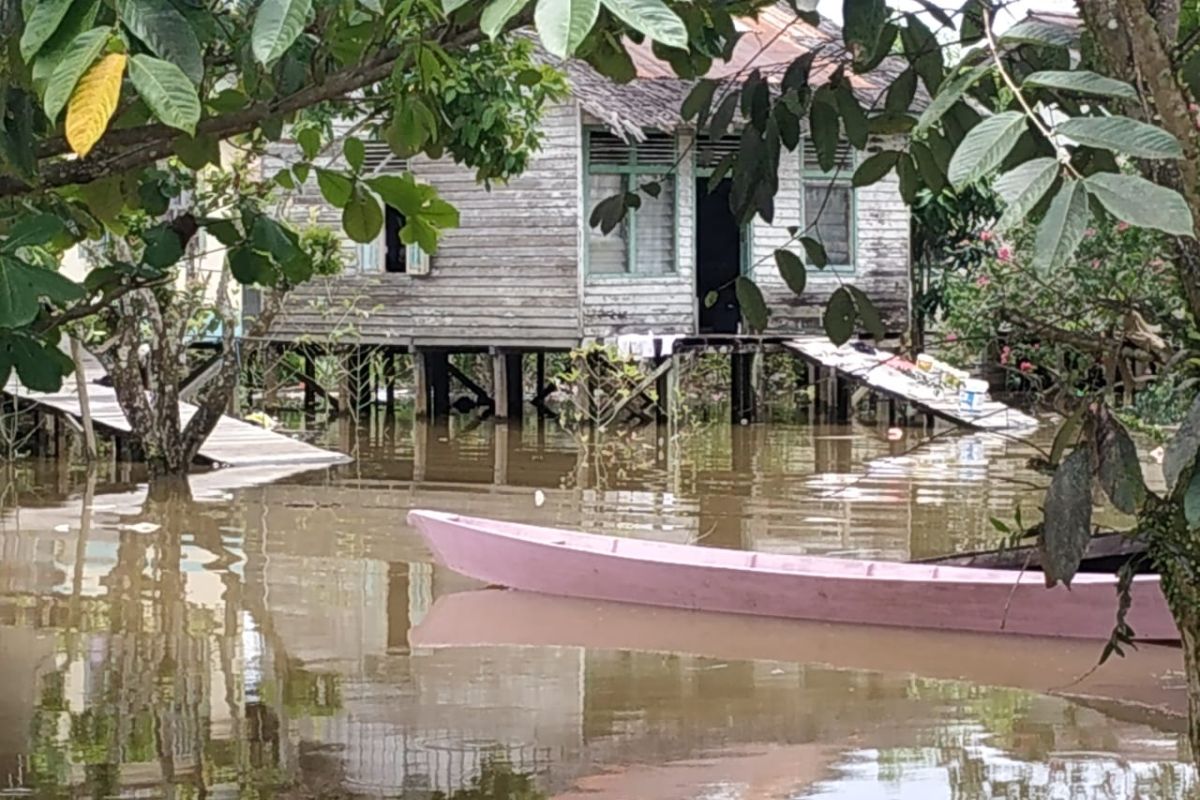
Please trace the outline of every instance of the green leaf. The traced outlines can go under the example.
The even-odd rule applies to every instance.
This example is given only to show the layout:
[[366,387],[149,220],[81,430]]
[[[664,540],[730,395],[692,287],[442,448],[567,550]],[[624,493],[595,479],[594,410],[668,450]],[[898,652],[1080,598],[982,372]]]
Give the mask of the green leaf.
[[912,158],[906,155],[898,160],[896,169],[899,185],[899,192],[904,202],[910,206],[916,202],[921,186],[921,176]]
[[1163,472],[1168,492],[1174,493],[1177,488],[1177,483],[1184,469],[1192,465],[1200,451],[1200,395],[1196,395],[1178,430],[1164,445]]
[[1107,117],[1075,117],[1062,121],[1055,126],[1055,132],[1069,138],[1082,145],[1110,150],[1136,157],[1151,159],[1175,159],[1184,156],[1179,142],[1173,135],[1156,126],[1120,116]]
[[862,162],[853,174],[852,183],[853,187],[862,187],[876,183],[888,174],[896,164],[902,154],[898,151],[892,150],[884,150],[871,156]]
[[719,85],[715,80],[700,80],[691,90],[681,105],[681,115],[684,120],[697,119],[697,125],[702,126],[711,106],[714,94]]
[[1084,235],[1090,216],[1087,194],[1082,183],[1073,179],[1067,179],[1055,196],[1037,230],[1033,263],[1034,268],[1044,273],[1065,263],[1074,252]]
[[255,16],[251,33],[252,50],[256,59],[263,65],[270,65],[283,55],[299,36],[306,22],[312,6],[312,0],[263,0]]
[[988,175],[1000,165],[1026,129],[1026,117],[1022,111],[1008,111],[988,117],[969,131],[957,148],[950,162],[948,177],[952,185],[959,188]]
[[232,113],[246,107],[249,103],[249,97],[239,90],[232,88],[222,89],[216,96],[207,99],[206,104],[214,111],[221,114]]
[[178,66],[170,62],[142,54],[135,54],[128,62],[129,75],[134,87],[155,116],[164,124],[193,135],[201,114],[201,105],[195,86]]
[[799,240],[805,251],[809,263],[819,269],[824,269],[828,263],[828,259],[826,251],[822,243],[811,237],[801,237]]
[[121,22],[131,33],[144,43],[153,54],[177,66],[193,84],[199,85],[204,75],[204,65],[201,47],[195,33],[186,18],[169,3],[162,0],[120,0],[119,9]]
[[802,296],[806,288],[807,276],[807,270],[802,260],[794,253],[785,249],[777,249],[774,254],[774,260],[781,276],[788,287],[797,296]]
[[349,137],[343,144],[343,153],[352,171],[356,173],[360,172],[365,159],[365,145],[358,137]]
[[366,182],[373,189],[386,204],[398,210],[407,216],[416,216],[420,214],[427,195],[408,173],[401,175],[384,175],[373,177]]
[[184,256],[184,248],[178,234],[164,222],[145,231],[142,236],[145,243],[142,260],[147,265],[157,270],[162,270],[178,262]]
[[1190,529],[1195,529],[1200,526],[1200,469],[1196,469],[1193,474],[1183,500],[1185,519]]
[[33,87],[38,95],[44,97],[47,84],[52,74],[68,51],[73,41],[84,32],[92,30],[100,8],[100,0],[74,0],[54,34],[43,45],[31,63],[29,72]]
[[278,264],[285,265],[304,255],[299,246],[297,237],[277,221],[260,214],[255,220],[251,229],[250,241],[255,250],[269,254]]
[[54,346],[24,335],[10,335],[0,339],[0,361],[15,367],[20,383],[32,391],[55,392],[61,389],[63,375],[67,373],[73,366],[69,359]]
[[242,236],[240,232],[232,221],[225,219],[214,219],[205,221],[204,226],[208,232],[222,244],[228,247],[236,244],[242,240]]
[[1139,227],[1157,229],[1172,235],[1187,236],[1194,235],[1193,217],[1186,202],[1178,192],[1165,188],[1137,175],[1106,173],[1096,173],[1084,179],[1083,183],[1089,194],[1096,198],[1108,212],[1118,219]]
[[902,72],[893,82],[887,92],[885,100],[885,110],[895,112],[906,112],[911,105],[915,96],[917,84],[917,73],[910,67]]
[[869,134],[869,127],[867,118],[852,90],[848,81],[843,81],[835,91],[836,102],[838,111],[841,116],[847,139],[853,147],[860,150],[866,147]]
[[993,68],[990,61],[971,68],[961,69],[944,82],[931,102],[921,114],[913,131],[914,135],[923,135],[934,125],[963,97],[964,93]]
[[716,305],[719,299],[719,291],[711,290],[704,296],[704,308],[711,308]]
[[853,335],[856,316],[856,309],[854,299],[847,289],[843,286],[834,291],[826,305],[823,316],[823,327],[826,334],[835,345],[839,346],[847,342]]
[[6,238],[0,244],[0,253],[12,255],[21,247],[46,245],[65,232],[65,226],[60,218],[53,214],[45,213],[21,216],[11,227]]
[[1079,31],[1068,26],[1048,23],[1035,19],[1027,18],[1007,29],[1003,35],[999,37],[998,43],[1002,45],[1017,45],[1021,44],[1046,45],[1055,47],[1076,48],[1080,45]]
[[177,137],[173,143],[173,149],[183,164],[193,170],[199,170],[211,163],[220,166],[220,143],[213,135],[188,136]]
[[469,0],[442,0],[442,12],[448,16],[458,9],[464,6]]
[[688,37],[687,30],[679,16],[661,0],[602,0],[604,6],[624,23],[652,40],[667,46],[686,50],[688,46]]
[[910,152],[917,167],[920,178],[933,193],[938,194],[945,190],[948,184],[945,174],[931,148],[925,143],[913,141],[910,145]]
[[272,286],[276,283],[277,274],[269,258],[262,253],[256,251],[247,245],[243,245],[229,249],[227,256],[231,272],[238,281],[245,285],[259,285],[267,287]]
[[739,306],[741,315],[751,332],[760,333],[766,329],[769,319],[769,311],[766,305],[762,292],[755,283],[745,276],[738,276],[735,281],[735,293]]
[[994,191],[1002,198],[1006,205],[1004,212],[994,228],[1000,232],[1026,221],[1028,215],[1054,183],[1059,173],[1059,164],[1056,158],[1044,157],[1027,161],[997,178],[993,184]]
[[1050,70],[1035,72],[1027,76],[1022,83],[1022,87],[1049,88],[1084,94],[1136,100],[1138,96],[1135,88],[1126,82],[1106,77],[1087,70],[1073,70],[1069,71]]
[[44,298],[59,305],[82,296],[80,287],[56,271],[30,265],[11,257],[0,258],[0,328],[11,328],[24,326],[33,321],[40,309],[40,300]]
[[343,209],[350,200],[354,187],[351,179],[339,173],[317,167],[316,171],[318,185],[325,200],[335,207]]
[[823,102],[814,102],[810,111],[809,124],[811,138],[818,155],[818,163],[822,171],[827,172],[832,171],[836,164],[836,156],[839,133],[838,116],[833,106]]
[[860,289],[852,285],[846,285],[846,289],[851,295],[854,301],[858,317],[862,322],[864,327],[872,335],[876,342],[880,342],[885,338],[886,332],[878,309],[867,295]]
[[572,55],[589,33],[599,14],[600,0],[537,0],[534,18],[536,28],[542,43],[551,54],[561,58],[566,58]]
[[343,227],[347,235],[356,242],[367,243],[374,241],[378,236],[382,228],[384,220],[383,214],[378,202],[372,194],[360,186],[355,186],[351,195],[343,210]]
[[843,39],[855,62],[861,61],[874,52],[889,15],[889,11],[884,0],[843,0]]
[[97,58],[112,33],[112,28],[96,28],[82,33],[72,41],[58,63],[47,82],[43,102],[46,114],[52,123],[56,121],[71,95],[80,78]]
[[495,38],[501,31],[507,22],[523,10],[530,0],[493,0],[485,7],[480,18],[480,27],[483,33],[490,38]]
[[730,92],[723,99],[711,119],[709,127],[709,138],[718,140],[724,137],[730,126],[737,109],[739,98],[738,92]]
[[29,63],[42,47],[58,29],[71,5],[72,0],[36,0],[36,2],[24,2],[25,24],[19,43],[20,53],[25,62]]
[[1064,458],[1056,470],[1046,494],[1041,542],[1043,568],[1047,586],[1053,586],[1059,581],[1069,586],[1081,562],[1091,535],[1092,501],[1091,497],[1092,471],[1091,448],[1085,445],[1077,448]]
[[1097,419],[1096,440],[1098,459],[1097,480],[1115,508],[1126,514],[1135,514],[1146,499],[1147,492],[1136,447],[1123,425],[1108,410],[1102,410]]
[[321,146],[321,140],[319,131],[314,128],[305,128],[296,133],[296,140],[301,149],[302,153],[306,159],[311,160],[320,152]]

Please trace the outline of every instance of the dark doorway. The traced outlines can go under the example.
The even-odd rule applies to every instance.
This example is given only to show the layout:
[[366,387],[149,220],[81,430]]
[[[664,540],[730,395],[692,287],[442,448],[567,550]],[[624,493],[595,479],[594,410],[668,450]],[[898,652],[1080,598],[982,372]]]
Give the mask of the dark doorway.
[[[722,180],[710,193],[707,178],[697,178],[697,222],[696,243],[697,295],[699,299],[699,332],[704,333],[737,333],[740,315],[733,281],[741,274],[742,239],[740,226],[736,222],[730,207],[731,179]],[[717,301],[710,306],[705,302],[711,291],[717,293]]]

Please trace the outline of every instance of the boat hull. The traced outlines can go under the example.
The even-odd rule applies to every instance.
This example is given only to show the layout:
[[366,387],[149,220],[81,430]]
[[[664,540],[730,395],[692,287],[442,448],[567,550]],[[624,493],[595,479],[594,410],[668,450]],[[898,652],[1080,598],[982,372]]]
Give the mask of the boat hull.
[[[890,626],[1099,639],[1111,636],[1117,608],[1116,580],[1113,575],[1079,574],[1071,586],[1045,587],[1040,573],[771,554],[691,546],[566,531],[427,511],[412,511],[408,516],[440,563],[461,574],[493,585],[553,595],[762,616]],[[1176,641],[1179,635],[1155,576],[1137,576],[1132,585],[1133,604],[1126,618],[1140,640]]]

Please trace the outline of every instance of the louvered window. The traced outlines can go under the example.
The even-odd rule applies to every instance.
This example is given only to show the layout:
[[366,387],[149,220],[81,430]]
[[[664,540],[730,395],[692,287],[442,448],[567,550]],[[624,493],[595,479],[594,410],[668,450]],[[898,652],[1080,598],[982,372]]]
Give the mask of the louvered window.
[[696,142],[696,163],[698,167],[710,169],[715,167],[728,155],[736,153],[739,147],[740,137],[735,135],[728,135],[718,139],[712,139],[706,136],[699,137]]
[[[674,272],[676,260],[676,191],[675,172],[678,158],[673,135],[651,133],[642,142],[626,142],[605,131],[589,131],[587,135],[588,188],[587,193],[587,262],[589,275],[621,275],[625,274],[658,275]],[[637,193],[641,205],[628,211],[621,222],[608,234],[590,226],[591,213],[603,200],[626,192]],[[657,193],[642,188],[652,184],[657,186]]]
[[802,199],[805,233],[821,242],[825,249],[830,270],[853,271],[855,264],[855,199],[851,179],[855,168],[854,151],[848,142],[840,139],[836,149],[833,168],[829,170],[822,169],[814,142],[806,136],[802,148]]
[[364,142],[365,155],[362,170],[363,174],[370,175],[402,172],[407,169],[407,160],[395,155],[386,142],[376,141]]

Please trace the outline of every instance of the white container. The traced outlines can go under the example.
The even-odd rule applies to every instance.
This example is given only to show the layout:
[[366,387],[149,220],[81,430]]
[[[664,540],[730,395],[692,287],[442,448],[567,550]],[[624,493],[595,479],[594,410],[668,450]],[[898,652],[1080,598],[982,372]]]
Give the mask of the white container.
[[980,379],[969,378],[964,381],[960,395],[960,411],[972,413],[981,411],[988,394],[989,386],[988,382]]

